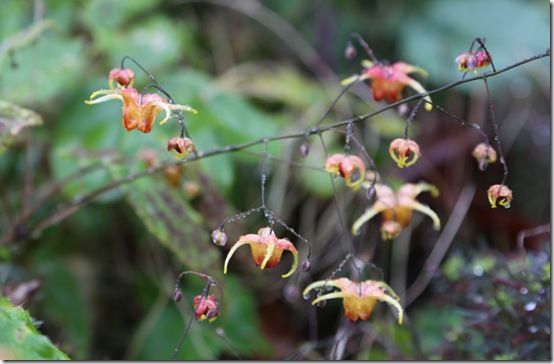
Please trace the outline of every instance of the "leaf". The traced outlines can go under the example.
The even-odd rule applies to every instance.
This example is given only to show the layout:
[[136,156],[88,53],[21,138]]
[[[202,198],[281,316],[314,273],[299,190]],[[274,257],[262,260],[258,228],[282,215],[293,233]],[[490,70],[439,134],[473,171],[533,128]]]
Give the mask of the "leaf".
[[40,115],[28,109],[22,108],[14,104],[0,100],[0,155],[11,145],[15,137],[24,129],[28,127],[42,125],[42,119]]
[[[216,248],[211,242],[210,234],[202,223],[202,218],[187,200],[180,184],[176,187],[170,186],[163,176],[153,175],[120,187],[130,205],[149,231],[189,269],[202,271],[221,270],[220,256]],[[111,166],[109,168],[114,179],[124,178],[124,170]]]
[[55,347],[47,337],[39,333],[33,325],[32,320],[27,311],[20,307],[13,307],[5,297],[0,297],[0,359],[7,360],[69,360],[69,357]]

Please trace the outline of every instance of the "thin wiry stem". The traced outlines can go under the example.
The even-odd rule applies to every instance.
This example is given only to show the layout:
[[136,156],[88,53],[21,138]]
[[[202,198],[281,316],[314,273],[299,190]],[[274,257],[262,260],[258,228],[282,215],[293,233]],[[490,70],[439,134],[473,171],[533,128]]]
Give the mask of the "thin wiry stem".
[[508,175],[508,168],[504,156],[502,149],[501,141],[499,136],[498,125],[495,114],[494,103],[493,105],[492,95],[489,88],[487,79],[485,77],[482,82],[484,82],[488,98],[489,111],[492,125],[493,125],[494,139],[498,152],[499,160],[503,167],[503,178],[501,184],[504,185],[506,184]]

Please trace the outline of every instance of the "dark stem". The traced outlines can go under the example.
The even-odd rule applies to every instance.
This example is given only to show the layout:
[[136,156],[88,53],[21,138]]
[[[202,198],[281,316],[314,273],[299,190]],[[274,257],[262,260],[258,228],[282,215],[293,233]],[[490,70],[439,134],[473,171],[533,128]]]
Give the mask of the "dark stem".
[[505,185],[507,181],[508,173],[508,168],[504,156],[502,149],[501,141],[499,135],[499,129],[498,124],[496,119],[494,106],[491,93],[488,84],[487,78],[484,78],[483,81],[485,85],[486,90],[488,99],[489,110],[492,126],[493,124],[494,139],[498,152],[499,160],[503,167],[503,177],[501,185]]
[[405,129],[404,134],[404,139],[408,139],[408,134],[409,128],[411,125],[415,117],[421,106],[425,101],[425,99],[423,98],[421,98],[416,105],[410,114],[407,120]]
[[380,63],[372,50],[365,41],[362,36],[358,33],[354,32],[355,33],[351,33],[351,37],[357,40],[360,45],[366,52],[368,56],[374,64]]

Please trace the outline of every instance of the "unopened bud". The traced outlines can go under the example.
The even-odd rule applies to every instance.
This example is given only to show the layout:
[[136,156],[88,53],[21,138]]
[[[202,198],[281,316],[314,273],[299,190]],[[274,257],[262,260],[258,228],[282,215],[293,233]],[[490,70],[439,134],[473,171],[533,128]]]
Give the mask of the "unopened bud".
[[175,302],[177,302],[181,301],[182,297],[182,294],[179,288],[175,288],[174,293],[173,291],[172,297]]
[[302,271],[307,272],[309,272],[311,269],[311,264],[309,260],[304,261],[301,265],[301,267]]
[[349,42],[346,48],[345,49],[345,58],[349,60],[351,60],[355,58],[357,54],[356,48]]
[[374,186],[370,186],[367,190],[367,197],[370,202],[373,202],[375,200],[376,196],[376,190]]
[[226,233],[223,231],[219,229],[215,230],[214,230],[211,235],[213,243],[216,245],[221,246],[225,246],[227,242],[228,238]]
[[301,144],[299,148],[299,153],[302,158],[306,158],[308,155],[310,150],[309,143],[307,142],[305,142]]

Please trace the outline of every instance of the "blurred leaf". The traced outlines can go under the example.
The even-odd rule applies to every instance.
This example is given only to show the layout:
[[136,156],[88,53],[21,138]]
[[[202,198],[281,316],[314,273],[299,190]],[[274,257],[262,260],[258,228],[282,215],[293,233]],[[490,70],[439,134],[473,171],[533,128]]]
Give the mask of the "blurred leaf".
[[497,68],[502,68],[509,64],[536,53],[544,51],[549,45],[549,31],[548,4],[544,1],[514,1],[490,0],[485,2],[477,0],[467,0],[462,2],[454,0],[425,1],[425,10],[410,12],[402,21],[399,33],[400,48],[404,61],[421,66],[430,72],[430,81],[438,84],[450,82],[461,77],[454,62],[457,55],[468,50],[474,37],[484,37],[489,50]]
[[62,93],[66,93],[73,88],[75,82],[80,79],[85,62],[85,48],[83,42],[77,37],[69,38],[62,35],[58,32],[48,31],[33,43],[17,52],[14,57],[17,67],[13,70],[8,62],[0,63],[0,72],[2,76],[0,84],[0,93],[14,102],[25,105],[41,104],[56,109],[58,105],[52,103],[52,98]]
[[86,5],[81,13],[83,22],[95,31],[101,31],[104,29],[112,29],[122,25],[131,18],[147,11],[151,9],[159,3],[159,0],[142,0],[124,1],[102,0],[91,0],[86,2]]
[[32,126],[42,125],[42,119],[40,115],[32,111],[2,100],[0,100],[0,156],[8,148],[13,141],[14,137],[20,133],[22,129]]
[[33,325],[31,318],[27,312],[22,308],[12,306],[6,298],[0,296],[0,359],[23,360],[70,360],[67,356],[53,345],[49,339],[45,336],[41,335]]
[[[206,271],[220,266],[219,252],[211,242],[210,234],[202,224],[202,218],[189,203],[180,184],[176,187],[170,186],[163,176],[155,175],[143,178],[121,187],[129,203],[150,232],[184,264],[191,270]],[[110,169],[114,178],[124,178],[125,169],[117,169],[113,165]]]
[[44,297],[44,308],[45,314],[59,326],[62,333],[63,340],[63,347],[67,351],[72,353],[76,359],[85,359],[90,357],[89,349],[91,342],[92,334],[90,308],[85,301],[80,283],[76,278],[76,273],[71,269],[76,262],[64,261],[57,259],[50,254],[47,260],[43,260],[39,266],[42,279],[45,283],[42,290]]

